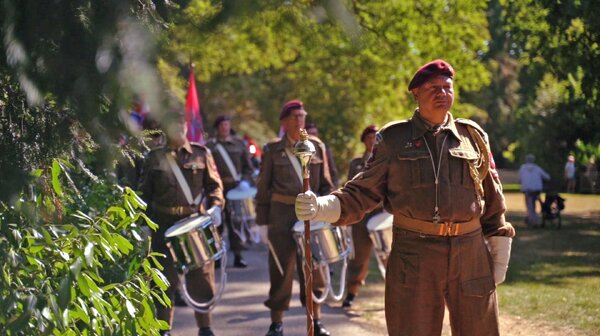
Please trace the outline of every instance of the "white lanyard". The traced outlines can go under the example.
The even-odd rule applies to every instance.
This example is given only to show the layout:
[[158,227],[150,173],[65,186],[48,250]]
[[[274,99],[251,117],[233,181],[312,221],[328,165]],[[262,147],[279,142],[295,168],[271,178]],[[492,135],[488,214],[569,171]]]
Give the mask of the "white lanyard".
[[197,206],[200,202],[202,195],[201,191],[194,200],[192,196],[191,190],[181,170],[175,161],[174,157],[168,152],[165,155],[170,167],[173,172],[184,195],[190,206]]
[[[438,157],[438,162],[437,171],[436,169],[432,153],[428,144],[427,140],[424,135],[423,138],[429,153],[431,161],[435,179],[435,205],[433,217],[433,223],[438,224],[440,220],[439,210],[438,205],[438,195],[439,177],[441,164],[441,160],[444,152],[443,151],[448,135],[448,133],[446,133],[445,137],[444,137]],[[435,141],[435,136],[434,139]]]
[[234,165],[228,153],[223,146],[219,143],[217,143],[216,148],[219,152],[221,156],[224,160],[230,173],[236,182],[241,180],[241,178]]

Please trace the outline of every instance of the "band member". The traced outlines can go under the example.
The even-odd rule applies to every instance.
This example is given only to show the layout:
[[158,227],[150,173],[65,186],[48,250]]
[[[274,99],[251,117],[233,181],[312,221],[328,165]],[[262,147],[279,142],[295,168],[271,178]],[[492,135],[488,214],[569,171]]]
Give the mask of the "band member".
[[[367,229],[367,221],[372,214],[381,211],[382,207],[380,206],[372,212],[366,215],[364,219],[351,227],[352,233],[352,239],[354,250],[354,258],[350,260],[348,265],[347,284],[347,295],[342,304],[343,308],[351,308],[354,299],[358,292],[359,287],[363,285],[368,274],[369,264],[369,259],[373,247],[373,243]],[[351,179],[364,169],[367,162],[371,156],[373,146],[375,143],[375,136],[378,129],[375,125],[369,125],[363,131],[360,138],[365,147],[365,151],[362,155],[351,160],[349,166],[348,178]]]
[[378,132],[372,156],[363,172],[331,195],[318,197],[310,192],[299,194],[296,201],[297,216],[303,220],[322,220],[338,225],[355,223],[382,201],[386,210],[393,215],[394,234],[392,250],[387,264],[385,302],[386,322],[389,335],[431,336],[441,334],[445,305],[450,313],[450,323],[453,335],[499,335],[496,286],[505,280],[514,228],[504,220],[506,208],[501,184],[492,160],[486,133],[473,121],[454,118],[450,111],[454,101],[454,69],[444,60],[436,60],[422,66],[415,74],[408,87],[416,100],[418,107],[410,120],[389,123]]
[[[283,312],[289,309],[295,267],[299,273],[300,287],[304,289],[304,278],[301,257],[297,252],[297,245],[292,232],[294,224],[298,221],[294,211],[294,203],[297,194],[303,191],[303,187],[300,164],[293,152],[293,146],[300,138],[300,129],[304,128],[307,113],[301,100],[291,100],[284,104],[280,113],[280,119],[284,133],[282,137],[265,144],[258,178],[256,201],[257,224],[268,228],[268,242],[272,251],[269,255],[269,273],[271,285],[268,300],[264,303],[271,311],[271,324],[267,336],[283,336]],[[316,146],[316,152],[310,161],[310,187],[316,194],[325,195],[332,191],[333,187],[327,163],[324,144],[318,138],[310,137],[310,141]],[[314,303],[314,332],[316,336],[331,335],[320,322],[320,305]],[[325,286],[322,278],[316,270],[313,274],[315,291],[323,291]]]
[[[225,193],[236,187],[241,183],[253,183],[253,177],[254,167],[250,159],[250,155],[244,142],[242,139],[232,134],[231,129],[231,120],[229,116],[221,115],[215,119],[214,126],[217,132],[216,137],[211,139],[207,142],[207,146],[211,149],[213,155],[224,187]],[[247,268],[247,262],[242,258],[243,242],[240,236],[243,229],[241,205],[239,201],[228,201],[224,210],[223,219],[227,228],[230,247],[234,254],[234,267],[241,268]],[[222,233],[224,226],[220,227]]]
[[[164,234],[175,222],[197,212],[210,214],[214,225],[220,225],[220,210],[224,203],[222,183],[211,153],[209,149],[197,143],[190,143],[186,137],[186,123],[181,113],[178,120],[170,128],[165,129],[168,139],[166,145],[157,147],[149,152],[144,164],[140,184],[141,197],[148,203],[148,216],[159,225],[158,230],[152,233],[151,249],[166,256],[160,261],[164,268],[163,272],[170,283],[166,293],[173,303],[179,280],[173,259],[166,245]],[[187,274],[187,290],[193,299],[197,301],[205,302],[213,298],[215,290],[214,277],[214,263],[209,263]],[[200,195],[209,210],[205,211],[204,202],[190,203],[176,176],[176,172],[169,164],[168,154],[172,156],[187,183],[193,197]],[[199,331],[198,336],[212,336],[210,313],[202,314],[195,312],[195,317]],[[174,308],[166,307],[156,300],[157,318],[168,322],[172,327]],[[170,331],[166,330],[161,335],[170,335]]]

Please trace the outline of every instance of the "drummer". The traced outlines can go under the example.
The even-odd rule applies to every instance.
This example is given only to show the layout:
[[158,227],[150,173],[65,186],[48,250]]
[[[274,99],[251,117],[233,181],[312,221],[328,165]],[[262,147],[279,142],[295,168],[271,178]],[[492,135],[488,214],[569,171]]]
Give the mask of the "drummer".
[[[166,256],[160,261],[164,268],[163,272],[170,284],[166,292],[172,303],[179,280],[173,259],[166,245],[164,234],[173,223],[190,215],[195,212],[205,213],[205,209],[202,202],[195,206],[191,206],[165,156],[173,155],[181,172],[185,179],[194,198],[199,194],[203,198],[215,225],[220,225],[220,212],[224,202],[222,184],[212,156],[209,149],[197,143],[190,143],[186,137],[187,131],[183,113],[177,113],[178,120],[170,123],[171,127],[165,129],[168,139],[166,145],[157,147],[149,152],[144,163],[140,184],[141,197],[148,203],[148,216],[160,226],[152,235],[151,249]],[[207,263],[201,268],[191,271],[187,275],[188,292],[194,300],[208,301],[213,298],[215,290],[214,279],[214,263]],[[195,318],[199,331],[198,336],[213,336],[210,313],[202,314],[195,312]],[[168,322],[172,327],[174,311],[173,307],[166,307],[156,300],[157,318]],[[163,336],[170,336],[170,330],[161,332]]]
[[[368,273],[369,265],[369,257],[373,248],[373,243],[367,229],[367,221],[372,215],[381,211],[382,208],[381,203],[375,210],[365,215],[364,219],[351,227],[354,252],[354,258],[350,260],[348,267],[347,284],[347,295],[342,304],[342,308],[350,308],[357,293],[360,286],[364,285]],[[375,138],[378,128],[374,125],[369,125],[362,131],[360,139],[366,148],[362,155],[351,160],[349,166],[348,178],[351,179],[357,174],[363,170],[372,153],[372,149],[375,143]]]
[[[210,148],[214,157],[218,171],[221,177],[226,195],[228,191],[242,184],[248,186],[249,183],[253,184],[253,173],[255,169],[250,157],[249,152],[243,140],[239,137],[232,134],[231,129],[231,118],[226,115],[220,115],[215,119],[214,126],[216,130],[216,136],[208,141],[206,145]],[[224,214],[223,219],[227,228],[230,247],[234,255],[234,267],[239,268],[245,268],[248,266],[246,262],[242,257],[243,243],[239,235],[234,228],[243,229],[240,216],[234,216],[232,209],[233,202],[228,202],[224,210]],[[224,227],[220,227],[221,233]]]
[[[297,220],[294,209],[295,196],[303,190],[303,186],[299,163],[293,152],[293,146],[300,138],[300,129],[304,127],[307,113],[301,100],[292,100],[284,103],[279,117],[284,133],[282,137],[265,144],[257,185],[256,203],[257,224],[261,226],[261,235],[274,252],[269,254],[269,273],[271,285],[268,300],[264,303],[271,311],[271,324],[266,336],[283,336],[283,312],[289,309],[295,268],[299,271],[300,287],[305,288],[301,257],[297,252],[297,244],[293,237],[292,229]],[[316,146],[316,152],[310,163],[310,187],[316,194],[325,195],[331,192],[334,188],[325,156],[325,146],[318,138],[310,136],[310,141]],[[314,302],[314,336],[331,335],[320,321],[320,306]],[[324,290],[324,283],[318,272],[314,272],[314,288],[316,292]]]

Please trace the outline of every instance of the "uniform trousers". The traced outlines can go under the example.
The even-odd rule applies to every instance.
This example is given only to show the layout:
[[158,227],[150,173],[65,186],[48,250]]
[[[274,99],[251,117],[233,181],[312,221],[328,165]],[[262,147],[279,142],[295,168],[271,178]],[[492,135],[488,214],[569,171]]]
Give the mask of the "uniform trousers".
[[350,260],[348,264],[347,283],[347,287],[348,293],[355,295],[357,294],[359,287],[365,284],[365,280],[368,274],[369,266],[369,260],[373,247],[373,243],[370,237],[366,224],[367,220],[365,220],[351,226],[353,247],[354,249],[354,258]]
[[449,309],[452,335],[469,336],[473,335],[490,336],[499,335],[497,301],[493,273],[493,263],[480,229],[464,235],[451,237],[424,235],[394,227],[393,245],[387,266],[386,277],[385,310],[389,336],[432,336],[441,334],[445,304]]
[[[289,309],[290,302],[292,295],[292,288],[294,276],[294,272],[297,271],[300,281],[301,292],[304,293],[303,289],[305,285],[303,270],[303,263],[297,251],[297,243],[293,236],[293,226],[298,220],[295,214],[294,205],[289,205],[277,202],[272,202],[269,217],[268,237],[283,270],[283,274],[281,274],[275,261],[273,255],[269,252],[269,267],[270,285],[269,298],[265,301],[265,305],[273,311],[281,312]],[[323,292],[324,288],[324,281],[322,276],[319,271],[313,271],[313,291],[318,294]],[[314,319],[320,319],[320,305],[314,303]]]
[[[159,229],[153,233],[151,247],[154,252],[164,253],[165,257],[158,259],[164,268],[163,272],[170,284],[166,291],[166,295],[174,302],[176,288],[180,286],[178,273],[172,256],[167,246],[164,238],[164,234],[171,225],[178,220],[185,217],[162,214],[157,214],[153,219],[158,223]],[[186,287],[189,294],[195,301],[202,302],[206,302],[214,297],[215,287],[214,263],[208,263],[195,270],[189,272],[186,276]],[[158,319],[166,321],[172,324],[172,319],[173,307],[167,307],[155,300],[155,304],[157,308],[157,315]],[[209,327],[211,323],[210,313],[204,314],[194,312],[196,322],[198,327]]]
[[225,207],[223,211],[223,221],[226,225],[221,225],[218,229],[219,232],[222,236],[225,226],[227,227],[229,244],[228,249],[232,251],[236,255],[240,255],[243,249],[243,243],[239,235],[236,231],[240,232],[239,231],[243,229],[239,214],[233,214],[241,211],[240,201],[232,201],[228,200]]

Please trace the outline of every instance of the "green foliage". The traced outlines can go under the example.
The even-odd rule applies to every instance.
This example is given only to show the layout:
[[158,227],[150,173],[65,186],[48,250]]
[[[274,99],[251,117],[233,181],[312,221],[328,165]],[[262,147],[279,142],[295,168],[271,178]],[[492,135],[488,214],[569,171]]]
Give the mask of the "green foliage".
[[[87,187],[81,185],[90,180],[83,171],[63,161],[55,160],[49,169],[36,171],[36,186],[31,191],[32,195],[22,194],[16,203],[10,206],[5,203],[0,203],[0,304],[3,308],[0,314],[0,335],[158,335],[159,330],[168,327],[166,322],[157,320],[154,314],[154,298],[162,302],[169,302],[163,291],[166,287],[166,280],[160,271],[162,267],[148,248],[149,241],[143,226],[157,227],[141,211],[146,208],[144,202],[129,188],[108,187],[103,180],[92,181]],[[73,182],[78,180],[80,189]]]

